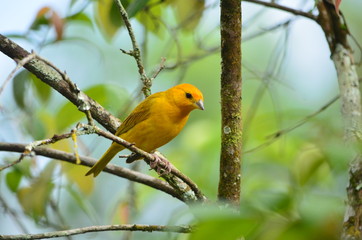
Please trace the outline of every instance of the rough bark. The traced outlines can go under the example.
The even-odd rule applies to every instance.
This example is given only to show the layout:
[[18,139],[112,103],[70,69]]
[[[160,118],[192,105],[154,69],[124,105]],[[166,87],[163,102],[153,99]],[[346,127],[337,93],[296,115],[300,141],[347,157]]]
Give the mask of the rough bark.
[[240,188],[241,166],[242,129],[241,102],[241,89],[242,85],[241,76],[241,4],[240,0],[221,0],[221,56],[222,60],[221,67],[221,104],[222,126],[221,132],[222,140],[221,145],[220,168],[220,179],[218,189],[218,196],[219,200],[228,202],[234,205],[239,205],[240,201]]
[[353,240],[362,239],[362,191],[361,187],[362,181],[362,169],[361,152],[352,147],[360,140],[361,124],[362,107],[361,106],[361,95],[359,87],[358,75],[356,69],[353,57],[353,53],[348,43],[347,37],[349,33],[348,28],[341,14],[337,13],[334,5],[329,1],[324,0],[318,1],[317,5],[319,12],[318,21],[324,32],[331,51],[331,57],[334,63],[337,72],[341,99],[341,110],[344,123],[344,136],[347,146],[351,147],[351,151],[355,151],[355,156],[351,163],[349,174],[350,176],[347,191],[347,196],[346,209],[343,226],[342,237],[343,240]]

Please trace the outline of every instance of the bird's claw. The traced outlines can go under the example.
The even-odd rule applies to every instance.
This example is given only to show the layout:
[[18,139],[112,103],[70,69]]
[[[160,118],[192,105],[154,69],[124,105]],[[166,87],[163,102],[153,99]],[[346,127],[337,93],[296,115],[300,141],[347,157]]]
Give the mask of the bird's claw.
[[151,154],[155,157],[154,161],[151,161],[150,164],[151,169],[157,170],[155,171],[161,176],[165,174],[167,174],[171,173],[172,167],[171,163],[169,161],[162,157],[154,153],[155,154]]

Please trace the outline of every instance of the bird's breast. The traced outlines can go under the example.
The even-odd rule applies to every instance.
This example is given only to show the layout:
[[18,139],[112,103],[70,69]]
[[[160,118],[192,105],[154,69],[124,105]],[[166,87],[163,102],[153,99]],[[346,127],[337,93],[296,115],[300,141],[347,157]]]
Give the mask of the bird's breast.
[[164,112],[158,113],[150,114],[150,117],[146,120],[138,124],[130,131],[121,136],[121,137],[130,142],[135,144],[138,147],[148,152],[156,149],[164,145],[170,141],[178,135],[184,126],[188,119],[188,115],[181,117],[176,117],[172,114],[164,114]]

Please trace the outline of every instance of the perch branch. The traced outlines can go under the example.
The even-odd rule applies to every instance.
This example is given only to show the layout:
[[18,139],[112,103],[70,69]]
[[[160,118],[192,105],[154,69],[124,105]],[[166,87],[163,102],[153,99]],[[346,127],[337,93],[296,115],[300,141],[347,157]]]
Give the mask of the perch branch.
[[[181,195],[167,183],[159,179],[134,171],[111,164],[108,164],[104,170],[104,171],[120,177],[128,179],[148,186],[162,191],[169,194],[174,197],[182,200]],[[77,158],[73,154],[53,149],[42,147],[35,147],[33,150],[37,156],[38,155],[43,156],[68,162],[76,165]],[[24,144],[14,143],[8,143],[0,142],[0,151],[16,152],[23,153],[28,145]],[[91,167],[96,163],[96,159],[84,156],[80,156],[80,165]]]
[[[183,196],[184,201],[193,201],[197,200],[201,201],[205,201],[206,197],[202,194],[200,190],[195,183],[194,183],[186,176],[171,164],[171,170],[170,174],[164,173],[160,176],[166,180],[166,181],[177,189],[183,192],[182,196]],[[89,126],[83,125],[84,128],[89,130],[89,133],[95,133],[111,140],[125,147],[135,153],[144,157],[147,163],[157,161],[153,155],[138,148],[133,144],[126,141],[110,133],[103,130],[96,126]],[[160,166],[164,169],[166,168],[166,164],[164,163]]]
[[193,229],[189,226],[170,226],[154,225],[132,224],[124,224],[120,225],[111,225],[91,226],[80,228],[51,232],[36,234],[31,234],[9,235],[0,235],[0,239],[13,240],[19,240],[30,239],[28,240],[37,239],[41,239],[63,237],[87,233],[92,232],[119,231],[136,231],[155,232],[153,231],[162,232],[190,233]]
[[[132,144],[108,132],[102,130],[96,126],[80,124],[78,124],[76,128],[69,133],[64,134],[60,135],[55,135],[51,138],[37,141],[28,144],[18,160],[2,168],[1,170],[5,169],[18,163],[26,156],[31,154],[35,147],[54,143],[63,139],[69,138],[75,135],[79,135],[90,134],[95,133],[111,140],[120,144],[124,146],[133,152],[143,156],[148,164],[155,161],[155,157],[152,155],[138,148]],[[197,186],[193,181],[178,170],[178,169],[171,164],[171,172],[168,174],[162,174],[161,176],[172,186],[181,193],[183,201],[193,201],[198,200],[203,201],[206,199]],[[79,156],[75,155],[76,163],[81,162]],[[161,166],[163,170],[168,166],[164,162]]]

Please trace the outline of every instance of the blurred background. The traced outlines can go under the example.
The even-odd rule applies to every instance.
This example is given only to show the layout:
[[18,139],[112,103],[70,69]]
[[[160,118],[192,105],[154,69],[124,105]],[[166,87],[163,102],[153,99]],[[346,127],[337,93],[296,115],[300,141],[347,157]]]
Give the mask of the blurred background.
[[[0,234],[35,233],[95,225],[130,223],[169,225],[199,223],[199,231],[191,235],[158,233],[124,233],[120,232],[94,233],[70,237],[74,239],[231,239],[246,235],[246,239],[338,239],[344,215],[349,162],[352,158],[352,150],[343,143],[343,124],[341,120],[337,77],[323,31],[314,21],[243,1],[243,123],[242,202],[240,215],[214,207],[189,206],[161,192],[139,184],[132,185],[126,180],[104,173],[95,179],[83,176],[87,168],[40,157],[28,158],[13,167],[0,172]],[[123,1],[128,12],[143,55],[146,70],[149,76],[158,68],[162,57],[166,58],[166,67],[153,82],[152,92],[162,91],[181,82],[194,83],[204,94],[206,111],[193,111],[188,123],[179,136],[160,150],[180,170],[194,180],[211,201],[217,200],[218,175],[220,140],[220,96],[219,1],[210,0],[134,1]],[[77,86],[122,120],[143,97],[140,93],[141,84],[134,59],[120,51],[132,49],[129,36],[112,1],[70,0],[66,1],[44,0],[32,1],[20,0],[2,1],[0,11],[0,33],[7,36],[29,51],[33,50],[65,72]],[[83,114],[63,97],[25,71],[19,70],[0,95],[0,142],[28,143],[70,131],[79,122],[85,121]],[[344,0],[340,6],[352,35],[350,42],[354,49],[356,62],[360,64],[362,36],[361,1]],[[78,145],[79,154],[99,158],[109,145],[109,141],[95,135],[79,136]],[[278,1],[279,4],[317,14],[313,0]],[[0,54],[0,87],[16,65],[8,56]],[[48,147],[71,152],[75,151],[72,140],[64,140]],[[157,176],[142,162],[133,167],[116,158],[111,163],[136,168],[145,173]],[[0,152],[0,165],[19,159],[19,154]]]

